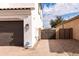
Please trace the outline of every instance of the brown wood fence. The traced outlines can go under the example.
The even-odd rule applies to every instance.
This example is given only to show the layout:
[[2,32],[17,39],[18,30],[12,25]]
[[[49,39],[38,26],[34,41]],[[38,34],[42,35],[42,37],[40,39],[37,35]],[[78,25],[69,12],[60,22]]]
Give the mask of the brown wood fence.
[[56,30],[48,29],[43,29],[45,30],[41,30],[41,39],[55,39],[56,37]]
[[59,29],[59,39],[73,39],[73,29],[71,28],[67,28],[69,29]]

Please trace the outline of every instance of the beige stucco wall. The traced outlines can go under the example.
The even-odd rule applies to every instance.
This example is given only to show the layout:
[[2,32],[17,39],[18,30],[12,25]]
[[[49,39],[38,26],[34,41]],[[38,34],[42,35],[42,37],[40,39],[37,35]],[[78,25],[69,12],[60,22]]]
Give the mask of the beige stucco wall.
[[29,9],[25,10],[0,10],[0,16],[22,16],[31,15],[31,10]]
[[[74,20],[64,24],[64,28],[73,28],[73,39],[75,39],[79,40],[79,19],[75,19],[77,20]],[[56,31],[57,33],[60,28],[62,28],[62,25],[58,26],[56,29]],[[56,33],[56,37],[57,38],[60,36],[58,35],[60,34]]]

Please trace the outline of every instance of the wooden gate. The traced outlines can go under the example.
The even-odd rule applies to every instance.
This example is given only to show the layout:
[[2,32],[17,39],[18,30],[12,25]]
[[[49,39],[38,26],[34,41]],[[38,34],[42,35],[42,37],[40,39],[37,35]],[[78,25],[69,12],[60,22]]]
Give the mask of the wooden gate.
[[56,37],[56,30],[48,29],[43,29],[45,30],[41,30],[41,39],[55,39]]
[[59,29],[59,39],[73,39],[73,29],[72,28],[69,28],[65,29]]

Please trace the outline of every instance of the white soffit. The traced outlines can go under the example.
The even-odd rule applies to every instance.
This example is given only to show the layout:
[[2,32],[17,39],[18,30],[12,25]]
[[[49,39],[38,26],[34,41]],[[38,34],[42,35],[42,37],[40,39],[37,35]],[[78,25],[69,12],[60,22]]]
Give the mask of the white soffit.
[[0,2],[0,7],[1,9],[8,8],[34,8],[34,3],[9,3],[1,4]]

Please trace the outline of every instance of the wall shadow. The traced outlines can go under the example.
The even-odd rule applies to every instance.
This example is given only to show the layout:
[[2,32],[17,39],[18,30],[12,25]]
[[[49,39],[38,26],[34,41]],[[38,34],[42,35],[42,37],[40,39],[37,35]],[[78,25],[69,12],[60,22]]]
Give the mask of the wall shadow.
[[58,40],[48,40],[49,44],[49,45],[50,52],[54,53],[53,52],[59,53],[63,53],[66,52],[71,54],[69,55],[75,54],[79,54],[79,41],[77,40],[65,40],[62,39]]

